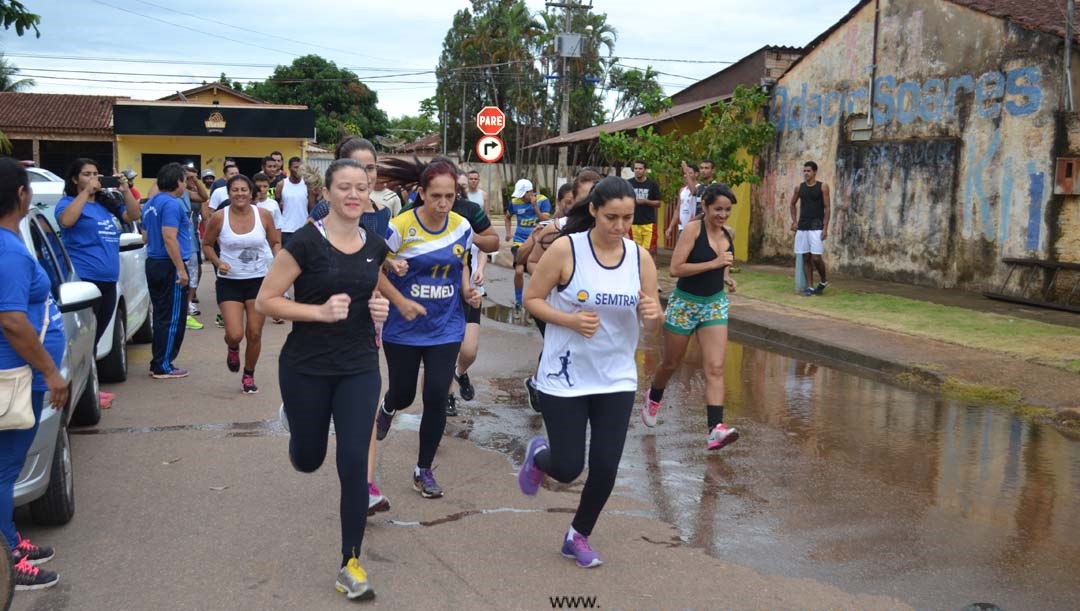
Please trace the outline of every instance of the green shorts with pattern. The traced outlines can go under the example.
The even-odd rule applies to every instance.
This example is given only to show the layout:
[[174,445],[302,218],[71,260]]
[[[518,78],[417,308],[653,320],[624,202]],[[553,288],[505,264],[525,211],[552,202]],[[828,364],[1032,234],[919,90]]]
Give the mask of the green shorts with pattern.
[[664,328],[670,332],[682,335],[691,335],[699,328],[718,325],[727,325],[729,303],[725,290],[711,296],[705,297],[694,295],[675,289],[671,295],[666,310]]

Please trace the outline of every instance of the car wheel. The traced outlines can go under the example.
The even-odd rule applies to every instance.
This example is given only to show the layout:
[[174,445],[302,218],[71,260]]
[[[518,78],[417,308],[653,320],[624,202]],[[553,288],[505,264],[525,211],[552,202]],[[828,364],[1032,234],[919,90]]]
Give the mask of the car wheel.
[[119,307],[116,312],[112,341],[112,349],[109,354],[98,362],[98,374],[102,382],[111,383],[124,382],[127,376],[126,333],[126,315]]
[[48,486],[44,495],[30,504],[31,517],[37,525],[56,526],[67,524],[73,516],[75,510],[73,476],[73,463],[70,442],[67,428],[62,422],[58,430],[58,436],[52,459]]
[[146,343],[151,343],[153,338],[152,319],[152,311],[148,309],[146,318],[143,323],[131,338],[133,343],[145,344]]
[[91,366],[89,378],[83,392],[75,406],[71,418],[71,424],[75,426],[94,426],[100,421],[101,415],[99,387],[96,363]]

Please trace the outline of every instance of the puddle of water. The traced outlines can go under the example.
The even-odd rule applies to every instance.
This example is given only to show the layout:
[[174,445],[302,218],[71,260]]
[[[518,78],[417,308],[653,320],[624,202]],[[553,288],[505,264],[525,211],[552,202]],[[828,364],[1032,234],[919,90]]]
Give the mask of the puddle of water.
[[494,303],[481,309],[482,314],[489,319],[504,323],[526,327],[534,325],[531,317],[523,310],[516,310],[512,307]]
[[[76,428],[69,431],[71,435],[90,435],[175,432],[198,431],[221,432],[222,436],[232,438],[251,437],[286,436],[288,435],[278,418],[267,420],[247,422],[194,424],[136,427],[86,428]],[[333,426],[331,425],[331,435],[333,435]]]
[[[849,591],[895,596],[921,609],[959,609],[975,600],[992,600],[1004,609],[1080,609],[1080,445],[1050,428],[1020,420],[1006,410],[972,406],[887,385],[800,360],[731,343],[725,367],[727,421],[743,434],[738,442],[715,454],[705,450],[704,382],[699,355],[693,347],[667,389],[659,428],[645,429],[634,413],[616,490],[653,504],[657,517],[677,526],[683,543],[701,547],[712,556],[749,565],[762,572],[825,580]],[[525,441],[543,430],[542,419],[528,408],[519,377],[492,381],[497,405],[484,407],[466,427],[468,439],[521,460]],[[656,346],[644,345],[637,355],[643,388],[661,357]]]

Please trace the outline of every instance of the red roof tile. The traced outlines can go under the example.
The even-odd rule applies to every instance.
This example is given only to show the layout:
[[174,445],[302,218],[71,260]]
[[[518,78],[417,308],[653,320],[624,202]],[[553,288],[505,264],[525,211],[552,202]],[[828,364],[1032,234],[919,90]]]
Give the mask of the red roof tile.
[[[949,0],[952,2],[993,16],[1002,18],[1026,28],[1051,34],[1063,38],[1065,37],[1065,0]],[[1080,40],[1079,36],[1074,23],[1074,37]]]
[[112,134],[112,109],[116,96],[21,93],[0,93],[0,131],[16,133],[49,133]]

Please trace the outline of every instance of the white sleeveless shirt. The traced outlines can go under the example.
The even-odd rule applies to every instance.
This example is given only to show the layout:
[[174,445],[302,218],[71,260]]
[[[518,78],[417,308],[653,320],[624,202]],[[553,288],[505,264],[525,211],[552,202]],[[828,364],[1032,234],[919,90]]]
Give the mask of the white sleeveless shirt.
[[230,280],[237,280],[266,277],[273,256],[257,205],[250,205],[255,217],[255,224],[251,231],[243,234],[237,234],[231,229],[230,220],[231,206],[225,207],[223,225],[218,240],[220,248],[220,259],[231,267],[228,273],[220,277]]
[[623,238],[624,255],[617,266],[609,268],[599,264],[586,231],[569,235],[574,261],[572,277],[567,285],[555,287],[545,301],[557,310],[569,313],[585,310],[598,312],[600,325],[593,337],[587,339],[572,329],[553,324],[547,326],[536,385],[540,391],[554,396],[571,397],[637,390],[637,367],[634,356],[639,336],[637,307],[641,288],[639,250],[634,241]]

